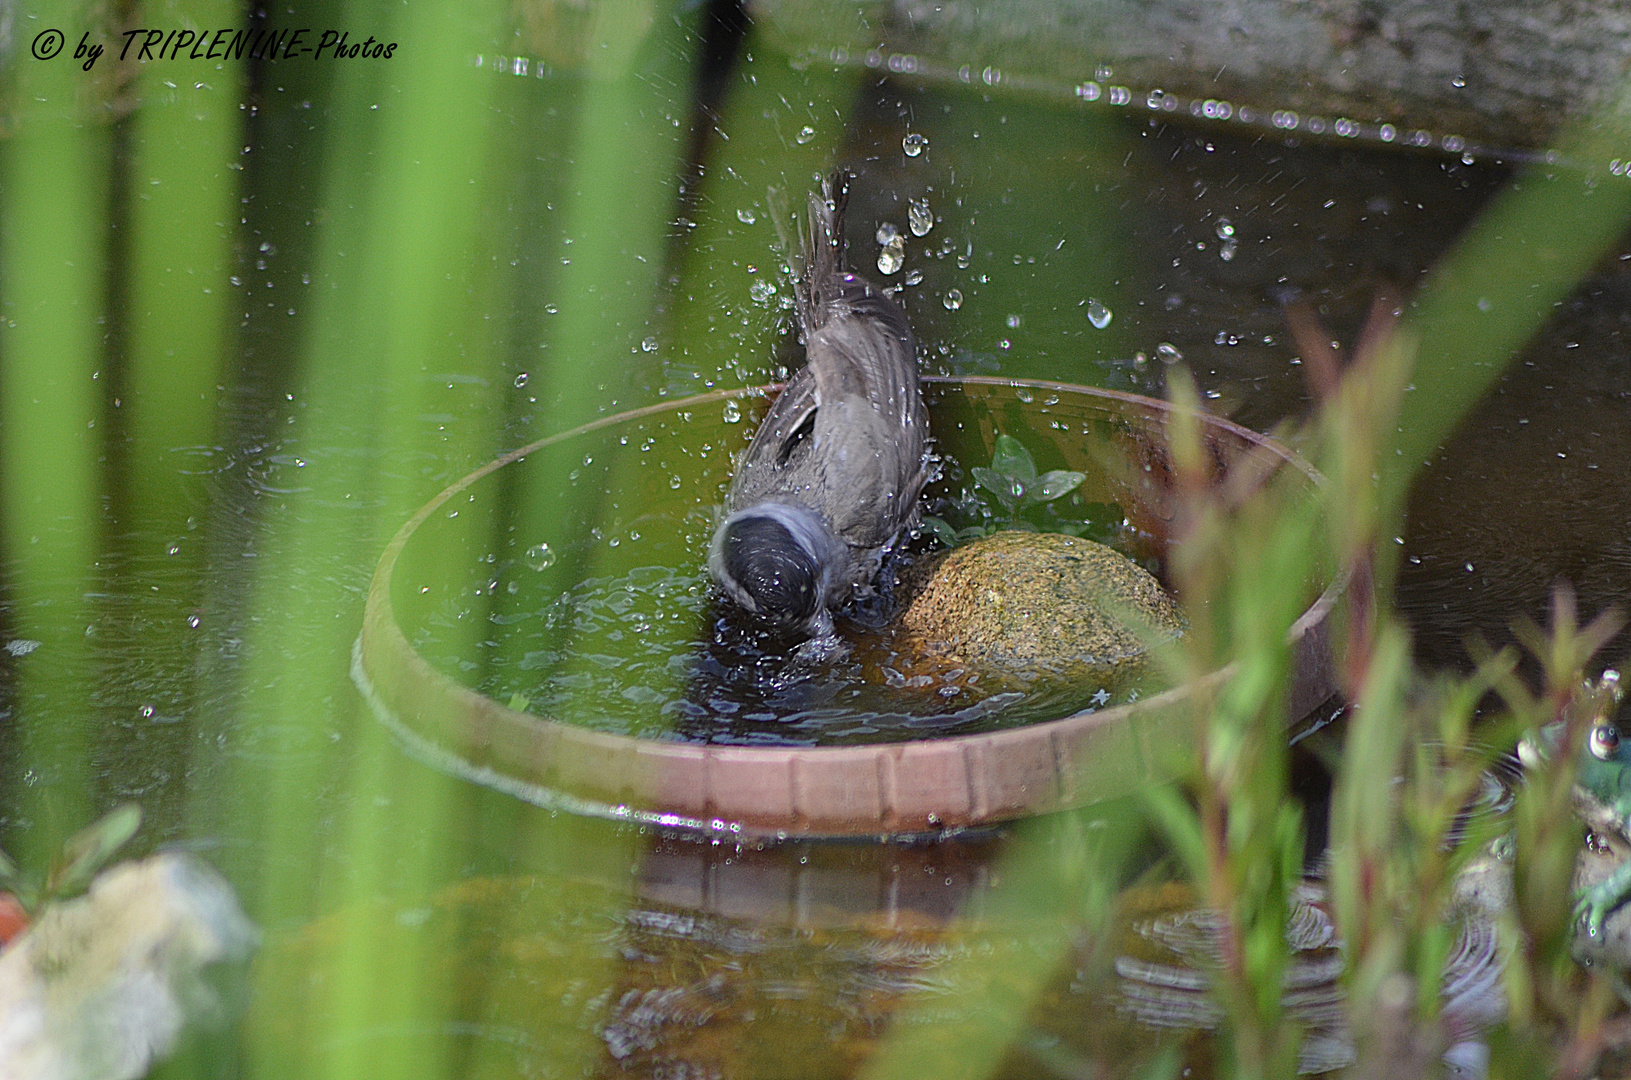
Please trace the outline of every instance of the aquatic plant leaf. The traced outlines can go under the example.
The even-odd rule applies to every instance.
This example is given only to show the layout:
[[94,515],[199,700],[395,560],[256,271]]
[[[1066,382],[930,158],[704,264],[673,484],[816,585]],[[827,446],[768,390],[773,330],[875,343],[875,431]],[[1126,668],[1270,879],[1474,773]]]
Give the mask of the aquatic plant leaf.
[[953,547],[957,546],[960,533],[942,519],[932,515],[923,515],[922,524],[939,542],[948,547]]
[[1085,473],[1067,470],[1053,470],[1041,475],[1039,482],[1032,495],[1033,500],[1039,502],[1053,501],[1073,491],[1085,481]]
[[993,469],[976,466],[971,471],[978,485],[990,491],[1009,512],[1015,511],[1026,492],[1026,485],[1010,474]]
[[57,896],[75,893],[84,888],[112,855],[132,837],[140,826],[142,815],[138,804],[126,803],[116,808],[99,820],[71,837],[64,848],[62,861],[49,877],[46,890],[49,895]]
[[1008,434],[999,434],[996,439],[991,468],[1012,477],[1024,480],[1036,479],[1037,473],[1033,457],[1020,441]]

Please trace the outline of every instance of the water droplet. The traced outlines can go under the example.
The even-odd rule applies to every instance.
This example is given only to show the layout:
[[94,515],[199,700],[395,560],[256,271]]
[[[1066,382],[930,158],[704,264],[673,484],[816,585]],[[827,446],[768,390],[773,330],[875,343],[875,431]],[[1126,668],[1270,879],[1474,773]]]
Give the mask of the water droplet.
[[149,719],[154,716],[156,710],[151,704],[145,704],[139,707],[138,712],[139,716],[144,719]]
[[196,614],[191,614],[185,619],[186,623],[189,628],[197,629],[201,625],[202,621],[201,617]]
[[1219,218],[1215,227],[1215,233],[1218,238],[1223,240],[1227,240],[1235,235],[1235,228],[1232,223],[1228,218]]
[[747,208],[737,209],[736,215],[739,221],[746,225],[752,225],[756,223],[756,216],[752,209]]
[[943,297],[943,304],[946,309],[953,311],[957,310],[961,307],[963,300],[963,296],[960,290],[953,288],[945,293]]
[[1458,89],[1466,87],[1466,81],[1463,75],[1457,75],[1452,78],[1451,82],[1452,86]]
[[927,199],[910,201],[908,222],[911,233],[915,236],[921,237],[927,235],[933,228],[934,218]]
[[907,157],[917,158],[929,144],[927,136],[914,132],[906,135],[903,139],[903,150]]
[[909,286],[916,286],[922,283],[924,276],[922,270],[913,270],[905,276],[904,283]]
[[899,240],[904,242],[897,227],[890,222],[886,221],[879,224],[875,234],[876,242],[881,246],[889,246]]
[[1006,325],[1011,329],[1017,329],[1023,324],[1023,317],[1018,314],[1009,314],[1006,319]]
[[642,340],[641,345],[642,351],[649,353],[657,351],[659,344],[657,339],[653,336],[648,336]]
[[904,263],[904,240],[898,237],[893,242],[881,247],[877,260],[878,271],[886,276],[895,274],[901,269]]
[[669,482],[669,487],[673,490],[678,490],[682,485],[682,479],[677,475],[671,475]]
[[749,292],[753,300],[761,303],[766,301],[776,294],[777,288],[773,282],[761,279],[753,282],[750,286]]
[[1165,363],[1170,364],[1181,361],[1183,357],[1181,353],[1175,346],[1168,342],[1162,342],[1157,346],[1156,353],[1157,357]]
[[1114,313],[1097,298],[1090,298],[1087,302],[1087,317],[1092,326],[1097,329],[1104,329],[1111,323]]
[[816,133],[814,128],[807,125],[802,128],[797,134],[795,138],[796,142],[801,145],[807,144],[814,138]]
[[542,571],[547,569],[556,562],[556,554],[547,543],[540,543],[529,548],[525,555],[528,565],[536,571]]
[[728,424],[735,424],[740,422],[742,418],[742,413],[739,405],[736,401],[732,400],[724,404],[722,417],[724,422]]
[[173,542],[166,548],[167,554],[174,556],[180,552],[181,548],[180,543]]

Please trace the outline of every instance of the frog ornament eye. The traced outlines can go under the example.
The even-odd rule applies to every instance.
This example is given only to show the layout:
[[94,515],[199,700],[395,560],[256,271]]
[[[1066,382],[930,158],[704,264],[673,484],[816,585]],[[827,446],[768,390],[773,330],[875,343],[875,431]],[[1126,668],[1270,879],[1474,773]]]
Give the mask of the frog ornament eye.
[[1600,725],[1593,728],[1589,737],[1589,748],[1592,755],[1599,760],[1608,761],[1614,757],[1620,746],[1620,734],[1614,726]]

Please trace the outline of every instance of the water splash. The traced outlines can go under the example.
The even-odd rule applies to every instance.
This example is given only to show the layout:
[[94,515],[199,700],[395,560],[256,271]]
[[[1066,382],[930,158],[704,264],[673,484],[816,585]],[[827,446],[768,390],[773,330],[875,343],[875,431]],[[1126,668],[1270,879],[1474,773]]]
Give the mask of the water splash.
[[525,555],[527,564],[535,571],[542,572],[555,564],[557,555],[547,542],[537,544],[527,549]]
[[934,223],[934,217],[926,198],[921,200],[914,200],[910,201],[908,222],[911,233],[915,236],[922,237],[926,235],[932,230]]
[[904,239],[897,236],[892,242],[881,247],[877,260],[877,265],[879,272],[887,276],[899,272],[905,262],[904,245]]

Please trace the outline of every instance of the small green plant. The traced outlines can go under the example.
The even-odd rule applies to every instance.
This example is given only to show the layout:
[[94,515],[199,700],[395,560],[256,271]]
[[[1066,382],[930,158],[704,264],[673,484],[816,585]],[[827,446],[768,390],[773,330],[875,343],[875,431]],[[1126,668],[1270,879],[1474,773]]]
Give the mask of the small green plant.
[[[990,466],[974,466],[970,471],[976,483],[975,491],[966,491],[945,510],[947,516],[964,520],[975,518],[974,522],[959,526],[940,516],[925,515],[924,526],[949,548],[1005,530],[1062,532],[1077,536],[1113,530],[1122,518],[1120,508],[1109,504],[1085,504],[1083,521],[1063,519],[1057,512],[1059,501],[1077,490],[1086,478],[1084,473],[1070,470],[1052,470],[1039,474],[1032,455],[1018,439],[1006,434],[998,434]],[[1036,511],[1045,507],[1053,512],[1048,520],[1038,521]],[[995,500],[994,508],[981,492]]]
[[126,802],[70,837],[43,876],[22,871],[11,858],[0,851],[0,889],[12,893],[27,912],[33,914],[48,901],[70,898],[84,891],[96,875],[130,839],[140,826],[142,815],[138,805]]

